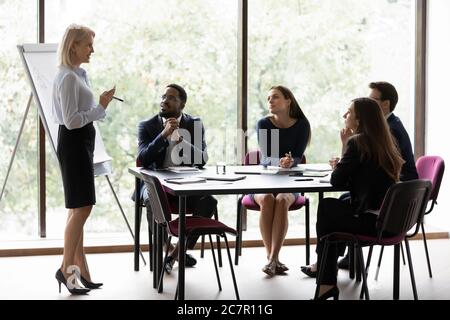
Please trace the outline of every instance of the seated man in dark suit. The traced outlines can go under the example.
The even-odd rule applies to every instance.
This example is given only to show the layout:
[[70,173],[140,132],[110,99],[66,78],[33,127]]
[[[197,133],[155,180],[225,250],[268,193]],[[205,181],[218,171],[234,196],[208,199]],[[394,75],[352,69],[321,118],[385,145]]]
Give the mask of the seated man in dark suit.
[[[392,112],[394,111],[398,101],[398,94],[394,86],[387,82],[373,82],[368,85],[371,90],[368,97],[376,100],[380,107],[388,123],[392,135],[396,141],[402,157],[405,162],[401,168],[400,179],[402,181],[406,181],[416,179],[418,179],[418,174],[416,169],[414,156],[411,143],[409,136],[400,119]],[[344,258],[339,261],[338,266],[343,269],[348,269],[349,265],[348,253]]]
[[394,111],[398,101],[398,94],[394,86],[387,82],[373,82],[368,85],[371,90],[369,97],[377,101],[381,108],[390,128],[390,132],[394,136],[399,148],[403,159],[405,163],[402,167],[400,177],[400,181],[407,181],[415,179],[418,179],[418,175],[411,143],[409,136],[400,119],[400,118],[394,115]]
[[[191,116],[182,112],[187,100],[187,94],[181,86],[175,84],[171,84],[166,87],[161,99],[159,114],[149,119],[139,123],[138,132],[138,159],[143,167],[153,169],[174,166],[192,166],[203,167],[206,163],[208,158],[203,125],[200,118]],[[189,196],[186,201],[187,208],[195,215],[210,218],[217,209],[217,200],[211,196]],[[175,261],[178,257],[178,244],[174,249],[170,243],[171,249],[164,265],[165,271],[170,272]],[[149,225],[153,226],[153,216],[151,212],[147,191],[144,184],[140,194],[147,208],[147,217]],[[186,254],[186,266],[192,266],[197,263],[193,256]],[[187,239],[187,248],[192,249],[199,237]],[[178,198],[167,194],[169,202],[178,205]]]

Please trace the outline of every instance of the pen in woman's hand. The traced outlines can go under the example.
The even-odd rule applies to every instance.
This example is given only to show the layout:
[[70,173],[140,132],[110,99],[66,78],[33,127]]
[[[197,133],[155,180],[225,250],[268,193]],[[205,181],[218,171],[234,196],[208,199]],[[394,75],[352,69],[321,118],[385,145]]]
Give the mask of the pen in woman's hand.
[[121,102],[124,102],[124,100],[120,98],[113,96],[112,98]]

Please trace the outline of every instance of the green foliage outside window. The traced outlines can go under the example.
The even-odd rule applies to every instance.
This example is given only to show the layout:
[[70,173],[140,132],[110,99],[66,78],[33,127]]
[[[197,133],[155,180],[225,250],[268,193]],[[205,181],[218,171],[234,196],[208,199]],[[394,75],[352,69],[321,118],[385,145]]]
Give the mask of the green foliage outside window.
[[[130,195],[134,187],[134,181],[127,168],[135,165],[137,123],[157,113],[163,88],[170,83],[178,83],[186,88],[188,96],[185,112],[201,117],[206,127],[210,164],[224,160],[224,155],[234,151],[233,134],[237,126],[237,1],[191,0],[126,1],[46,0],[46,42],[58,42],[68,24],[75,22],[85,24],[96,30],[95,53],[86,67],[96,96],[116,84],[116,95],[124,99],[126,103],[115,102],[110,105],[107,118],[99,125],[106,149],[113,159],[113,174],[110,179],[131,222],[134,212]],[[338,133],[342,125],[342,115],[350,100],[368,92],[367,83],[373,80],[385,80],[393,82],[399,90],[401,98],[396,114],[407,115],[410,107],[412,13],[413,1],[361,0],[284,0],[249,0],[248,70],[249,82],[248,127],[250,148],[256,148],[256,137],[253,131],[257,120],[267,114],[266,96],[271,85],[282,84],[292,89],[312,126],[312,141],[306,152],[308,162],[326,162],[333,155],[338,155],[340,149]],[[0,1],[0,31],[3,43],[0,50],[0,180],[2,184],[30,91],[15,45],[26,42],[36,42],[36,6],[24,1]],[[37,228],[36,145],[36,109],[33,103],[4,199],[0,204],[0,232],[10,238],[15,234],[22,236],[35,236]],[[47,223],[49,236],[61,237],[66,216],[59,168],[55,156],[47,143]],[[128,232],[105,178],[98,178],[96,188],[98,201],[86,228],[90,232]],[[220,218],[231,224],[235,222],[236,196],[220,196]],[[256,227],[258,214],[252,214],[248,225]],[[303,221],[303,214],[295,215],[294,224]],[[228,164],[240,162],[226,156]]]

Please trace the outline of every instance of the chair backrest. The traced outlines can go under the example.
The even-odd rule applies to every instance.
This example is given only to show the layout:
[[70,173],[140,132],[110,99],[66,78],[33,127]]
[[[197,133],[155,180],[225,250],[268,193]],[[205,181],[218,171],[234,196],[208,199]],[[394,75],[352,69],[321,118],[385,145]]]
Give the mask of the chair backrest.
[[445,165],[444,161],[441,157],[437,156],[421,156],[416,162],[416,166],[419,178],[420,179],[427,179],[431,181],[432,185],[432,189],[430,197],[430,200],[436,201],[439,193],[441,183],[445,169]]
[[306,157],[307,156],[303,155],[300,161],[300,164],[306,164]]
[[246,153],[244,161],[244,165],[259,165],[261,160],[262,156],[261,152],[258,150],[253,150]]
[[[254,150],[250,151],[246,154],[244,162],[244,165],[259,165],[261,160],[262,156],[261,152],[258,150]],[[305,164],[306,162],[306,158],[304,154],[300,162],[301,164]]]
[[159,224],[163,224],[167,226],[169,221],[171,221],[171,213],[167,197],[160,182],[156,177],[142,171],[142,176],[144,181],[146,185],[152,211],[155,221]]
[[[137,190],[134,190],[134,191],[131,196],[131,199],[134,201],[136,201],[136,194],[138,194],[138,198],[141,198],[141,189],[142,183],[143,182],[139,181],[139,186]],[[142,167],[140,160],[137,157],[136,160],[136,167]],[[144,199],[140,199],[140,205],[141,207],[145,207],[144,202],[142,200]]]
[[417,233],[419,225],[423,218],[432,187],[430,180],[412,180],[410,181],[397,183],[390,187],[384,199],[381,207],[377,225],[378,231],[378,239],[380,239],[388,233],[389,236],[400,235],[404,235],[416,225],[416,229],[411,236]]

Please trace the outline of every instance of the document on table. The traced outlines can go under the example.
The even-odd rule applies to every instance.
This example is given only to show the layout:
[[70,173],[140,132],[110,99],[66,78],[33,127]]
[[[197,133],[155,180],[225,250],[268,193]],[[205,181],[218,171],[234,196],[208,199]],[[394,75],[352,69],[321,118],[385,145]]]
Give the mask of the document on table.
[[319,180],[320,183],[330,183],[331,175],[332,174],[328,174],[327,176]]

